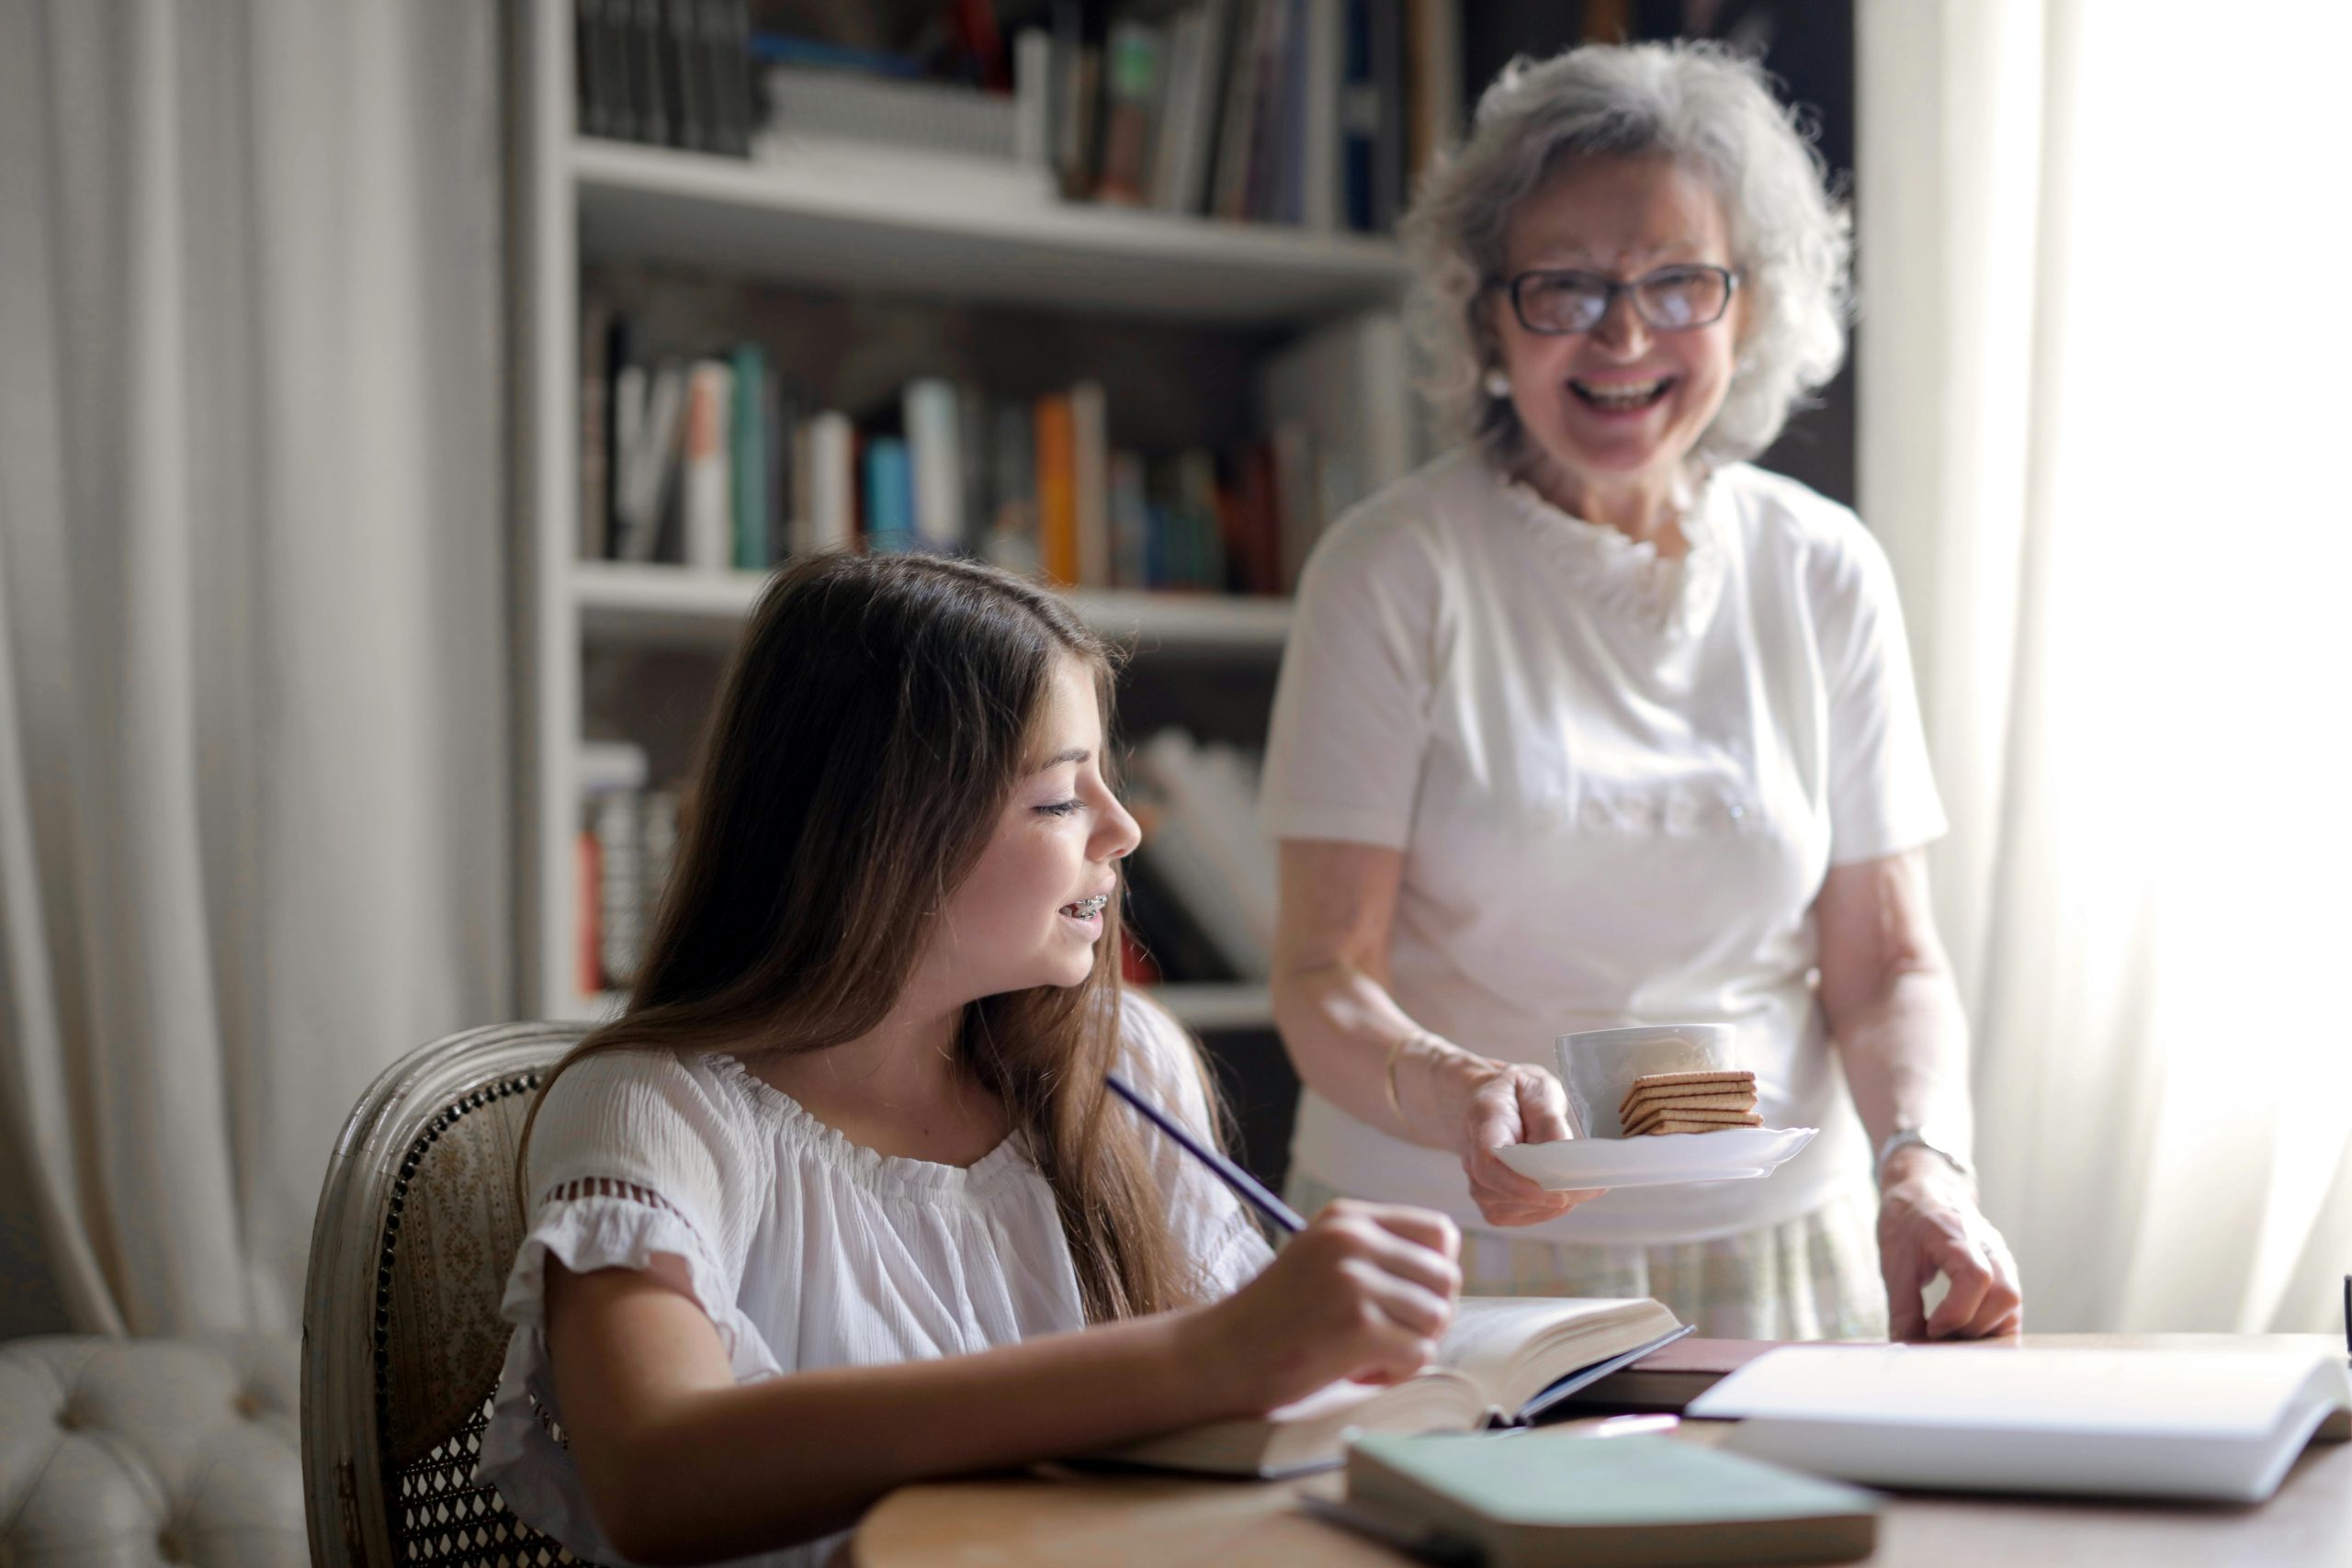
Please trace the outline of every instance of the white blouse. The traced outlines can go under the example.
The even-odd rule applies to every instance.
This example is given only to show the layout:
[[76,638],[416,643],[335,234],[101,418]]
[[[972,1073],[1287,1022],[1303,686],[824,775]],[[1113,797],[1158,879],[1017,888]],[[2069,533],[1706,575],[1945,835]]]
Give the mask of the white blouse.
[[[546,1355],[542,1292],[549,1256],[571,1270],[647,1267],[657,1253],[683,1263],[695,1301],[717,1328],[739,1383],[798,1370],[895,1362],[975,1351],[1084,1325],[1079,1287],[1051,1190],[1015,1135],[968,1168],[885,1156],[852,1143],[729,1056],[624,1051],[592,1056],[559,1077],[541,1110],[529,1147],[529,1190],[544,1195],[509,1277],[501,1312],[514,1325],[479,1467],[519,1517],[592,1562],[624,1563],[597,1529],[568,1452],[548,1427],[561,1420]],[[1196,1267],[1205,1297],[1224,1296],[1252,1278],[1272,1257],[1265,1240],[1228,1190],[1164,1137],[1156,1141],[1156,1168],[1181,1247]],[[1122,1011],[1127,1071],[1137,1087],[1196,1130],[1210,1124],[1204,1083],[1174,1023],[1159,1009],[1129,994]],[[842,1537],[742,1560],[769,1568],[820,1563]]]
[[[1408,1015],[1453,1042],[1498,1058],[1553,1066],[1555,1035],[1634,1023],[1732,1022],[1768,1125],[1821,1127],[1821,1137],[1768,1179],[1622,1190],[1513,1236],[1597,1244],[1662,1244],[1729,1235],[1796,1217],[1867,1176],[1869,1154],[1827,1042],[1813,988],[1818,944],[1811,909],[1829,866],[1911,850],[1942,832],[1893,579],[1883,552],[1850,511],[1787,479],[1742,464],[1714,473],[1684,516],[1689,552],[1679,559],[1561,511],[1459,452],[1401,481],[1343,517],[1319,544],[1305,575],[1276,698],[1261,810],[1272,838],[1359,841],[1405,852],[1392,937],[1390,989]],[[1469,1227],[1482,1225],[1456,1157],[1390,1138],[1308,1091],[1301,1101],[1292,1166],[1342,1192],[1443,1209]]]

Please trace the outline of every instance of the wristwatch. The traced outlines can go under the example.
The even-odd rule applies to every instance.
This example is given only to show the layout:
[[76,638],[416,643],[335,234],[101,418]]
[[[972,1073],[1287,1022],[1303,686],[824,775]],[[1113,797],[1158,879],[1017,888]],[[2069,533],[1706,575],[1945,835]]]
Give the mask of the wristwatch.
[[1884,1186],[1883,1172],[1888,1160],[1897,1152],[1905,1147],[1917,1146],[1939,1156],[1964,1179],[1973,1183],[1975,1174],[1970,1163],[1941,1144],[1932,1140],[1917,1126],[1897,1125],[1879,1146],[1874,1166],[1874,1174],[1880,1187]]

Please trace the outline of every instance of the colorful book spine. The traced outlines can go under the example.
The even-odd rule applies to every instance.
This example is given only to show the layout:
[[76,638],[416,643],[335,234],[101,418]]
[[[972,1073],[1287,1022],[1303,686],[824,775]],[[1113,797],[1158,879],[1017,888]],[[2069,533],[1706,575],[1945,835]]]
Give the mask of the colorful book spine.
[[729,435],[731,421],[733,375],[727,363],[706,359],[694,365],[688,385],[683,502],[686,565],[698,571],[726,571],[734,558],[733,499],[729,473]]
[[731,486],[732,564],[738,570],[764,571],[770,565],[768,479],[770,461],[765,400],[771,389],[763,351],[756,344],[740,344],[730,355],[731,398],[729,448]]
[[865,510],[867,549],[877,553],[912,550],[917,543],[910,462],[906,440],[896,436],[875,436],[867,444],[865,458]]
[[1051,394],[1038,400],[1035,413],[1035,474],[1041,568],[1047,580],[1072,588],[1080,582],[1075,439],[1070,397],[1066,394]]

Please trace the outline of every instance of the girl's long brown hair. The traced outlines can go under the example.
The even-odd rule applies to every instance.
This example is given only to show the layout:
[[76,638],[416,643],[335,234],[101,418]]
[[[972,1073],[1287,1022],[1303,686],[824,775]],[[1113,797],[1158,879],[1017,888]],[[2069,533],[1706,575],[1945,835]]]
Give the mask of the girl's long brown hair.
[[[763,592],[729,676],[695,771],[676,860],[628,1011],[584,1039],[548,1074],[525,1123],[518,1181],[539,1106],[561,1072],[589,1055],[623,1048],[696,1052],[824,1051],[870,1032],[896,1003],[946,900],[977,862],[1030,757],[1057,661],[1075,656],[1093,676],[1109,755],[1114,654],[1057,597],[993,568],[936,557],[825,555],[783,571]],[[994,995],[966,1008],[956,1047],[970,1071],[1001,1098],[1055,1196],[1090,1323],[1187,1304],[1197,1291],[1173,1238],[1141,1122],[1109,1110],[1103,1078],[1120,1052],[1120,898],[1106,906],[1093,968],[1083,984]]]

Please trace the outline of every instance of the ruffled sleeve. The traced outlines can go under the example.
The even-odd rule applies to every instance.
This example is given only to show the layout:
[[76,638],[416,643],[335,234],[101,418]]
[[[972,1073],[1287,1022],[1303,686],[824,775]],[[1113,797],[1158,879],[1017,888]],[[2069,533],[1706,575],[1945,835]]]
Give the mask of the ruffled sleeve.
[[[1154,1139],[1154,1167],[1179,1245],[1192,1260],[1203,1300],[1219,1299],[1250,1281],[1272,1259],[1272,1252],[1251,1213],[1225,1184],[1170,1139]],[[1166,1010],[1139,991],[1124,994],[1121,1018],[1126,1075],[1138,1089],[1205,1142],[1213,1126],[1206,1076],[1198,1049]]]
[[562,1440],[544,1337],[546,1267],[551,1258],[575,1273],[611,1268],[647,1269],[657,1256],[677,1259],[695,1303],[713,1323],[739,1383],[781,1371],[771,1348],[737,1303],[752,1232],[750,1196],[765,1189],[760,1143],[742,1127],[740,1105],[722,1093],[707,1067],[662,1052],[615,1052],[590,1057],[563,1073],[548,1091],[532,1133],[526,1178],[537,1203],[507,1280],[500,1312],[515,1327],[481,1450],[481,1471],[523,1519],[595,1560],[616,1561],[586,1507]]

